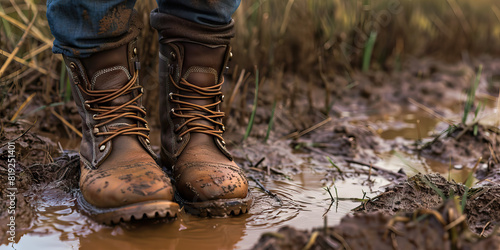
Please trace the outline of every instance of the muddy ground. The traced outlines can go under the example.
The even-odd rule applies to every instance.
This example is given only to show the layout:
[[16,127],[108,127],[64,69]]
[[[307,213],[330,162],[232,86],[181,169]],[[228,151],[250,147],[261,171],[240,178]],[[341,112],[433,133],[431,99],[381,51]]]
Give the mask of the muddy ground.
[[[496,228],[500,221],[500,130],[494,119],[499,116],[494,111],[500,87],[500,59],[482,58],[470,62],[446,63],[431,59],[409,60],[400,72],[352,72],[325,76],[321,79],[306,80],[287,74],[275,76],[261,83],[254,126],[250,138],[242,142],[252,104],[254,87],[250,80],[227,105],[232,108],[226,122],[228,129],[226,136],[237,162],[245,170],[255,190],[265,191],[262,181],[291,179],[301,171],[300,165],[307,163],[316,166],[314,170],[324,174],[320,185],[333,188],[336,180],[354,179],[363,180],[361,185],[371,188],[374,178],[382,178],[392,183],[375,197],[363,197],[352,215],[345,216],[339,225],[332,225],[304,231],[288,227],[264,234],[254,245],[255,249],[406,249],[499,249],[500,241]],[[6,176],[7,142],[14,141],[16,145],[16,168],[18,228],[21,232],[29,232],[35,218],[41,193],[46,195],[48,190],[60,190],[70,196],[78,184],[78,155],[76,151],[78,138],[68,138],[72,133],[49,109],[54,108],[79,130],[80,125],[74,104],[70,103],[36,112],[12,123],[8,120],[16,110],[17,96],[9,96],[1,102],[3,115],[0,136],[0,174]],[[466,93],[475,77],[479,64],[484,66],[476,95],[475,109],[482,102],[484,107],[474,119],[474,108],[466,124],[461,124]],[[407,167],[399,169],[378,164],[383,155],[397,155]],[[3,199],[0,205],[0,232],[6,232],[8,201]],[[461,180],[452,180],[445,177],[451,170],[463,172]],[[275,101],[274,122],[268,139],[264,143]],[[403,117],[422,114],[413,122],[404,121]],[[6,182],[0,182],[1,195],[6,195]],[[235,82],[231,81],[226,88],[229,97]],[[33,102],[25,112],[37,109],[37,102]],[[5,235],[0,235],[1,245],[6,243]],[[53,194],[55,200],[62,192],[48,192]],[[440,163],[437,167],[427,163],[431,161]],[[387,131],[394,131],[397,136],[389,136]],[[278,196],[269,191],[269,197]],[[426,118],[432,122],[423,123]]]

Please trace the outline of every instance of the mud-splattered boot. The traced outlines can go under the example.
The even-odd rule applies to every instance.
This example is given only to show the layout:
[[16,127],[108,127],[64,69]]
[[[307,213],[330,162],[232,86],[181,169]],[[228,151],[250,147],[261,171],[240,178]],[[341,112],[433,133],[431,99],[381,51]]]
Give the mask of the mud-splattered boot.
[[[202,216],[217,216],[236,215],[247,212],[252,202],[246,177],[227,150],[222,135],[225,128],[222,122],[225,113],[220,111],[223,98],[221,88],[224,81],[223,71],[231,54],[228,43],[233,31],[233,24],[218,28],[206,27],[171,16],[163,16],[164,19],[156,19],[152,13],[152,24],[160,32],[160,60],[159,64],[160,86],[160,110],[162,133],[161,162],[167,167],[172,167],[171,174],[176,190],[176,200],[190,213]],[[167,24],[168,28],[163,29],[161,24]]]
[[179,205],[173,201],[174,197],[173,188],[169,179],[160,168],[155,161],[156,156],[151,149],[148,136],[149,130],[145,117],[146,113],[142,105],[141,100],[143,89],[138,83],[139,67],[137,60],[136,40],[118,48],[97,53],[88,58],[82,59],[65,57],[65,63],[71,75],[73,96],[82,119],[82,129],[83,135],[80,151],[81,162],[80,193],[77,200],[80,208],[93,219],[99,222],[110,224],[125,221],[162,217],[175,217],[179,209]]

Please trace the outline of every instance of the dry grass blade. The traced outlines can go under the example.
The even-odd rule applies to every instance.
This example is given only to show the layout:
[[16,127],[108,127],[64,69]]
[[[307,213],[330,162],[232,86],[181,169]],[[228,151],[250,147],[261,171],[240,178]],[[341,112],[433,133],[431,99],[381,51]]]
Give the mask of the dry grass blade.
[[464,14],[462,10],[455,0],[447,0],[455,15],[459,21],[465,34],[467,35],[471,34],[471,27]]
[[454,125],[455,124],[451,121],[436,113],[436,112],[422,104],[418,102],[412,98],[408,98],[408,101],[414,105],[428,113],[441,121],[445,122],[450,125]]
[[344,248],[344,249],[348,250],[351,250],[350,246],[348,244],[344,238],[342,236],[335,232],[332,232],[331,235],[337,240],[341,243]]
[[333,119],[330,117],[329,117],[324,120],[316,124],[309,128],[304,130],[301,132],[295,132],[286,136],[280,139],[290,139],[292,138],[297,139],[308,133],[309,133],[319,128],[320,127],[325,125]]
[[492,8],[493,11],[498,20],[500,21],[500,10],[497,6],[493,5]]
[[24,14],[14,0],[10,0],[11,3],[13,7],[16,11],[19,16],[25,23],[29,23],[29,20]]
[[446,224],[446,223],[442,216],[438,211],[430,209],[421,209],[420,212],[420,214],[428,214],[432,215],[438,220],[441,225],[445,226]]
[[[52,72],[50,72],[46,69],[42,68],[38,66],[32,62],[29,62],[23,59],[16,56],[14,56],[13,59],[14,60],[17,62],[34,69],[45,75],[49,75],[50,74],[52,78],[57,79],[60,77]],[[11,57],[12,55],[11,53],[4,51],[0,49],[0,55],[6,56],[7,57]]]
[[314,244],[316,240],[317,236],[318,238],[319,233],[320,232],[316,231],[314,232],[313,232],[308,242],[304,248],[303,249],[303,250],[307,250],[311,249],[311,248]]
[[280,34],[281,36],[284,35],[285,32],[288,24],[289,22],[290,12],[294,2],[294,0],[289,0],[286,6],[285,11],[285,12],[282,24],[280,28]]
[[243,69],[240,74],[236,84],[233,89],[230,97],[226,107],[226,111],[229,115],[234,99],[238,93],[241,85],[244,81],[245,78],[246,80],[245,74],[245,70]]
[[444,227],[444,230],[447,231],[453,228],[459,224],[466,220],[466,218],[467,218],[465,214],[462,215],[458,218]]
[[33,93],[27,98],[9,121],[14,122],[17,118],[18,117],[33,98],[36,94],[37,93]]
[[28,26],[20,40],[17,44],[16,46],[7,60],[2,66],[0,69],[0,79],[3,74],[12,60],[13,60],[19,50],[21,46],[24,42],[28,34],[30,29],[32,28],[35,21],[38,16],[38,13],[36,12],[32,20]]
[[81,139],[82,137],[82,133],[71,124],[63,117],[56,112],[52,109],[51,108],[51,113],[59,119],[65,125],[78,135]]
[[22,58],[22,59],[26,60],[35,56],[48,49],[51,49],[51,45],[49,44],[44,44],[36,49],[31,51],[26,55]]
[[[52,48],[53,43],[51,38],[45,37],[39,29],[35,27],[33,27],[33,28],[29,30],[29,33],[39,40],[50,45]],[[22,30],[28,30],[26,25],[25,25],[13,18],[4,13],[5,12],[0,11],[0,17],[4,19],[10,23],[16,26]],[[34,12],[37,13],[39,12]]]

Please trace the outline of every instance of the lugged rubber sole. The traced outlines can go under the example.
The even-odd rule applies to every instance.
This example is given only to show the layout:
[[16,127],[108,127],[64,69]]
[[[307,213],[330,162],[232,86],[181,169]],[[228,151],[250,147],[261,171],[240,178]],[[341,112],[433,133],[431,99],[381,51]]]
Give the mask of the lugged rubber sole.
[[110,225],[116,224],[122,222],[129,222],[132,220],[137,220],[161,218],[175,218],[180,210],[179,211],[179,206],[176,202],[170,201],[164,201],[160,200],[148,201],[132,204],[125,206],[113,208],[99,208],[94,206],[86,201],[81,192],[78,192],[76,201],[79,208],[87,215],[99,223]]
[[178,192],[175,192],[175,199],[183,206],[185,211],[191,214],[196,215],[202,217],[220,217],[233,216],[243,214],[248,212],[253,202],[253,199],[250,190],[245,198],[221,199],[211,201],[189,202],[182,198]]

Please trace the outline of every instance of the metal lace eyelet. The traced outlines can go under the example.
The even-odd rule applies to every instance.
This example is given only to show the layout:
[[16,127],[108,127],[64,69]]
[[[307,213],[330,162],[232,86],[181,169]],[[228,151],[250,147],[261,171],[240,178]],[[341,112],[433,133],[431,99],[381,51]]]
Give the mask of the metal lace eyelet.
[[98,133],[99,133],[99,128],[95,127],[94,126],[93,131],[94,135]]
[[75,70],[76,70],[76,64],[73,62],[71,62],[69,66],[70,66],[70,69]]
[[146,138],[145,140],[147,144],[150,144],[150,140]]
[[138,48],[134,47],[133,52],[134,55],[137,55],[137,49]]
[[176,59],[176,54],[172,51],[171,53],[170,51],[170,56],[174,62]]
[[221,143],[224,147],[226,144],[227,143],[223,140],[220,140]]
[[90,110],[91,107],[90,104],[86,103],[84,105],[86,110]]
[[225,95],[221,95],[221,101],[223,102],[225,98]]
[[170,111],[170,113],[171,115],[175,113],[175,109],[173,107]]
[[169,99],[172,100],[173,100],[173,92],[171,92],[167,95],[169,95]]
[[222,125],[221,129],[224,133],[225,131],[225,127],[226,126]]
[[233,57],[233,54],[230,50],[229,55],[229,59],[230,61]]
[[93,114],[93,116],[92,116],[94,120],[96,119],[98,115],[97,114]]
[[144,92],[144,88],[142,86],[139,91],[140,91],[141,94],[145,93]]
[[103,151],[107,148],[105,147],[107,146],[104,145],[100,146],[99,150],[102,152]]
[[183,141],[183,137],[178,136],[180,137],[177,138],[177,142],[182,142]]

